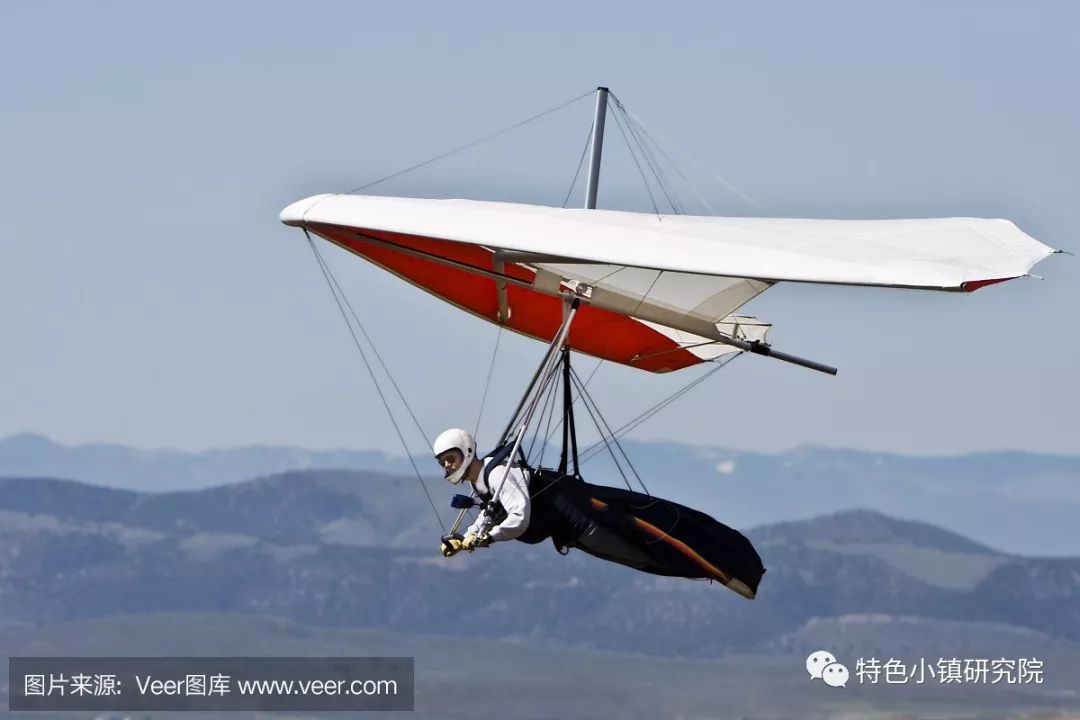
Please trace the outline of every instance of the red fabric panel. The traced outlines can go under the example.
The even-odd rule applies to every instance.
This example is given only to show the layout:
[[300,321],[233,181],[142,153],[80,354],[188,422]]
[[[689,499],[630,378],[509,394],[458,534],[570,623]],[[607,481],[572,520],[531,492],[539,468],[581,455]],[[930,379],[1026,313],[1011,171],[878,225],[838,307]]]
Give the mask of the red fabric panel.
[[[314,224],[311,230],[386,269],[448,302],[495,323],[498,317],[498,299],[495,280],[368,242],[359,236],[359,232],[385,241],[486,270],[494,270],[494,253],[482,247],[432,238]],[[573,350],[626,365],[655,372],[666,372],[699,364],[702,360],[667,337],[635,319],[582,302],[570,331],[569,344]],[[507,300],[512,315],[505,327],[545,342],[551,342],[563,321],[561,299],[507,283]],[[531,283],[535,273],[516,265],[506,264],[503,273]],[[648,356],[634,362],[636,356]]]
[[961,288],[963,291],[972,292],[983,287],[1007,281],[1015,278],[1000,278],[998,279],[991,279],[974,281],[970,281],[962,283]]

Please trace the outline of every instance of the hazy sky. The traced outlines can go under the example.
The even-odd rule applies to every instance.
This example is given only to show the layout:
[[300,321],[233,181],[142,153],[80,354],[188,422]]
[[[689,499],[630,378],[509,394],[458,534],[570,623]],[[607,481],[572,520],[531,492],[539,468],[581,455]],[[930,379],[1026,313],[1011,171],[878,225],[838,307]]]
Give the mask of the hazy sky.
[[[68,442],[104,441],[194,449],[256,443],[401,450],[300,232],[278,224],[280,208],[310,193],[344,191],[455,147],[603,84],[610,86],[656,135],[671,139],[766,208],[759,211],[701,173],[691,176],[719,214],[853,218],[952,216],[1007,217],[1050,246],[1078,251],[1080,6],[1072,2],[859,2],[818,3],[394,3],[18,3],[6,8],[0,55],[0,215],[0,436],[31,430]],[[1055,255],[1036,269],[1046,280],[1023,279],[968,295],[783,285],[742,309],[772,322],[775,347],[840,367],[834,378],[759,358],[741,358],[635,435],[765,451],[815,444],[916,453],[952,453],[995,448],[1078,453],[1080,264],[1076,258]],[[428,431],[474,423],[497,330],[334,248],[326,256]],[[586,100],[488,144],[376,188],[379,193],[562,203],[589,127],[592,101]],[[692,378],[697,368],[666,377],[605,365],[594,382],[595,396],[611,422],[620,422]],[[483,428],[494,439],[544,347],[522,338],[504,336]],[[649,211],[649,200],[614,128],[609,127],[600,206]]]

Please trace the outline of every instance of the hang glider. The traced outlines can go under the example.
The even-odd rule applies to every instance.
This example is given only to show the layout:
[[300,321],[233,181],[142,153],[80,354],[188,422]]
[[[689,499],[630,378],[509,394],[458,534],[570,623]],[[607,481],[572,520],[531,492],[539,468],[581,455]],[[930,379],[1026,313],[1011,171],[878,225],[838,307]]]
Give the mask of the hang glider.
[[[459,308],[502,327],[547,343],[549,348],[488,460],[497,465],[516,463],[529,472],[529,498],[537,514],[525,543],[551,538],[559,548],[575,547],[601,558],[652,573],[718,581],[747,598],[755,597],[765,566],[747,538],[708,515],[652,496],[638,477],[643,493],[586,484],[581,477],[574,419],[575,387],[607,448],[618,447],[619,430],[612,430],[570,366],[571,350],[660,374],[750,351],[832,374],[836,369],[777,350],[768,341],[769,323],[736,313],[751,300],[781,281],[965,292],[1026,275],[1054,250],[1001,219],[837,220],[706,217],[594,209],[609,90],[598,87],[585,210],[510,203],[333,194],[315,195],[284,208],[281,221],[327,240]],[[542,466],[544,441],[534,464],[522,446],[527,430],[555,417],[554,391],[562,384],[562,455],[557,469]],[[494,518],[498,513],[501,484],[452,505],[461,511],[442,543],[450,549],[467,510],[479,499]],[[311,246],[347,322],[337,286],[312,241]],[[406,451],[410,452],[388,402],[382,398]]]
[[550,341],[560,327],[560,295],[577,294],[585,301],[569,340],[570,348],[586,354],[654,372],[677,370],[749,348],[731,344],[732,339],[764,348],[769,324],[734,312],[779,281],[966,292],[1029,274],[1033,266],[1054,251],[1006,220],[969,218],[909,220],[833,220],[670,216],[610,210],[557,208],[509,203],[348,195],[317,195],[289,205],[280,215],[283,223],[306,229],[374,263],[446,301],[484,319],[541,341]]

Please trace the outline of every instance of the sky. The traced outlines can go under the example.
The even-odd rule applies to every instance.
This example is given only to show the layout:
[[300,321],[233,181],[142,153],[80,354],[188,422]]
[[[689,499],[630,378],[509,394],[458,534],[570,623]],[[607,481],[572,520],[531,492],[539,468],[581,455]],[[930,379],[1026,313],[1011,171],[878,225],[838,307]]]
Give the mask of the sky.
[[[701,215],[690,182],[717,214],[780,217],[878,218],[958,216],[1005,217],[1051,247],[1079,251],[1080,97],[1076,91],[1080,5],[1069,2],[903,2],[744,3],[359,3],[21,3],[7,8],[0,51],[0,215],[0,436],[33,431],[67,443],[107,442],[189,450],[259,444],[403,451],[301,232],[278,223],[281,208],[311,194],[349,190],[448,151],[606,84],[655,134],[688,154],[683,202]],[[740,310],[772,322],[775,347],[841,368],[834,378],[758,357],[742,357],[634,433],[633,437],[768,452],[815,444],[919,455],[1006,449],[1079,454],[1080,268],[1075,257],[1057,254],[1035,269],[1044,279],[1025,278],[967,295],[781,284]],[[336,249],[323,253],[429,437],[448,426],[475,427],[497,330]],[[592,99],[586,98],[511,133],[370,189],[383,194],[563,204],[591,122]],[[697,369],[659,376],[605,364],[590,387],[612,425],[620,423],[694,378]],[[495,439],[545,348],[509,334],[500,340],[480,441]],[[598,205],[647,212],[653,207],[621,139],[609,125]],[[755,205],[713,180],[699,165],[720,174]],[[413,430],[405,445],[421,453],[425,441]],[[584,203],[579,183],[569,203]]]

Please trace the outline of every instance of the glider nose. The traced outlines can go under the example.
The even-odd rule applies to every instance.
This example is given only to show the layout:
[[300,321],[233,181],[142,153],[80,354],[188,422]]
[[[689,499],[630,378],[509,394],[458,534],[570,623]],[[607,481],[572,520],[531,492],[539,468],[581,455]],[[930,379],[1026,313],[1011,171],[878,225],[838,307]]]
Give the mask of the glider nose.
[[282,223],[290,226],[299,227],[305,225],[305,216],[307,212],[324,199],[331,196],[328,194],[320,194],[300,200],[291,204],[281,211],[279,218]]

